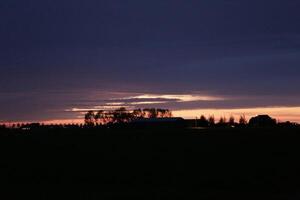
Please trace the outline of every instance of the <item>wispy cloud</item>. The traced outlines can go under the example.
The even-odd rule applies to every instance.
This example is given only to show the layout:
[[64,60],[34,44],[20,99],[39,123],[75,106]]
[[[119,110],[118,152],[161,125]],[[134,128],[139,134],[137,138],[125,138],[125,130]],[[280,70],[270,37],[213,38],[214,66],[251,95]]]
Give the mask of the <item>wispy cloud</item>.
[[299,110],[299,102],[296,97],[282,97],[282,98],[265,95],[261,96],[243,96],[199,95],[202,93],[180,94],[166,94],[144,93],[146,94],[138,93],[124,93],[117,97],[111,97],[107,96],[99,99],[98,104],[97,101],[90,104],[79,105],[67,110],[69,112],[73,112],[76,116],[84,114],[84,112],[91,110],[113,110],[123,106],[130,111],[136,108],[157,107],[172,109],[174,115],[186,118],[194,118],[203,114],[207,116],[214,115],[217,119],[221,116],[229,117],[231,115],[235,116],[236,120],[240,115],[245,114],[249,118],[258,114],[269,114],[272,116],[281,120],[300,121]]
[[169,102],[165,101],[141,101],[139,102],[132,102],[128,104],[133,105],[144,105],[159,104],[164,104]]
[[143,94],[141,95],[133,96],[121,98],[121,99],[126,100],[139,99],[137,100],[150,99],[160,99],[169,100],[173,100],[177,102],[182,102],[201,101],[216,101],[225,100],[225,98],[221,97],[210,96],[200,95],[182,94]]
[[75,108],[67,109],[64,111],[69,112],[86,112],[92,110],[112,110],[122,107],[124,107],[128,109],[132,109],[134,108],[129,106],[123,105],[120,106],[118,105],[113,106],[113,105],[108,106],[102,105],[104,106],[95,106],[91,107],[79,108]]
[[130,109],[132,109],[139,106],[148,106],[154,104],[160,104],[164,107],[168,107],[170,102],[171,103],[183,103],[187,102],[216,101],[221,101],[226,99],[223,97],[210,96],[206,95],[183,94],[138,94],[136,95],[124,95],[123,97],[117,98],[113,98],[103,99],[99,101],[103,103],[101,103],[97,105],[81,108],[76,107],[74,108],[68,109],[65,111],[79,112],[91,110],[103,109],[104,110],[110,110],[115,109],[119,107],[124,107]]

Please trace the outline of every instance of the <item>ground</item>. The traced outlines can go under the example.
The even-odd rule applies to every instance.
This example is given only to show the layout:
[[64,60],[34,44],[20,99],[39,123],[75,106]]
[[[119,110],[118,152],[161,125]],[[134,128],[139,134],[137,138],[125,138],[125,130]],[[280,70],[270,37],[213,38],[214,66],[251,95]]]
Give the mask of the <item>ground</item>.
[[[185,198],[195,196],[202,199],[226,198],[251,199],[260,197],[264,199],[299,199],[300,195],[299,185],[300,171],[299,157],[300,153],[300,132],[297,128],[257,129],[244,128],[238,129],[168,129],[115,129],[111,130],[99,129],[64,129],[48,130],[38,129],[29,131],[9,130],[2,130],[0,136],[0,149],[1,153],[0,168],[1,182],[6,184],[12,197],[22,194],[41,199],[56,199],[59,192],[65,193],[60,197],[87,199],[98,199],[102,197],[136,197],[140,199],[164,199]],[[52,184],[56,189],[49,189],[48,184]],[[70,190],[65,188],[72,186]]]

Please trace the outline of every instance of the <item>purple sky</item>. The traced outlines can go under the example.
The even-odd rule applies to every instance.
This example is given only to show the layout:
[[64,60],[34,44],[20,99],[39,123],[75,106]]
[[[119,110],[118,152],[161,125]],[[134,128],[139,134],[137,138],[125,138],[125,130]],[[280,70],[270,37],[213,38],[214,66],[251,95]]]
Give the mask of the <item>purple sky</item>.
[[[72,119],[81,116],[76,112],[69,112],[74,108],[85,109],[99,107],[126,101],[124,105],[130,106],[149,107],[141,102],[165,101],[154,106],[180,110],[223,109],[257,108],[264,107],[300,107],[299,79],[300,69],[300,16],[299,12],[300,2],[296,0],[275,0],[271,1],[249,0],[215,0],[209,1],[189,0],[153,0],[149,1],[131,0],[75,0],[71,1],[63,0],[11,0],[0,2],[0,121],[32,121],[59,119]],[[182,95],[189,95],[195,97],[205,96],[222,98],[204,100],[200,98],[189,101],[181,101]],[[130,98],[128,97],[139,97],[146,94],[154,98]],[[174,99],[160,97],[159,95],[173,95]]]

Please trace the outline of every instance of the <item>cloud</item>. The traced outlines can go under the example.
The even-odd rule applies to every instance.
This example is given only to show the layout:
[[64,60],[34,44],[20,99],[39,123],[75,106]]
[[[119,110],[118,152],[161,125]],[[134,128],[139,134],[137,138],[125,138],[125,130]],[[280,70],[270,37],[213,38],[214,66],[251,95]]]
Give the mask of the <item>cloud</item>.
[[103,103],[99,105],[79,107],[74,107],[70,109],[66,109],[65,111],[70,112],[82,112],[92,110],[112,110],[116,109],[120,107],[124,107],[130,110],[139,107],[144,107],[151,106],[154,104],[161,104],[157,106],[168,107],[170,103],[182,103],[186,102],[209,101],[220,101],[225,99],[225,98],[210,96],[199,95],[181,94],[141,94],[133,96],[129,96],[125,94],[125,96],[120,98],[113,98],[98,100]]
[[179,102],[183,102],[200,101],[218,101],[223,100],[225,99],[221,97],[209,96],[199,95],[181,94],[144,94],[140,95],[127,97],[125,97],[121,99],[128,100],[132,100],[139,99],[137,100],[151,99],[155,100],[160,99],[171,101]]
[[166,101],[141,101],[139,102],[132,102],[128,104],[133,105],[144,105],[159,104],[164,104],[168,102]]

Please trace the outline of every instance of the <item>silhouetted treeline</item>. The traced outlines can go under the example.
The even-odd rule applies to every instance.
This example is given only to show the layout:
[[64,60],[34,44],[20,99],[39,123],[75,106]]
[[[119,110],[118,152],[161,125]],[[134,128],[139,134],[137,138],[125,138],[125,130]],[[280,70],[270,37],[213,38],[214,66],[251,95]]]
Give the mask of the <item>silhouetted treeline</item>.
[[172,113],[170,110],[166,109],[147,108],[143,109],[136,109],[132,111],[127,110],[124,106],[120,108],[112,111],[106,111],[102,110],[96,111],[88,111],[85,115],[84,119],[87,126],[101,125],[105,124],[116,123],[122,123],[131,122],[137,119],[152,118],[168,118],[172,117]]
[[223,116],[219,118],[218,122],[213,115],[206,118],[203,114],[199,119],[197,118],[194,120],[188,120],[189,122],[188,126],[190,127],[194,126],[195,127],[207,127],[205,128],[212,127],[232,127],[230,128],[239,127],[237,128],[246,127],[276,127],[295,127],[300,126],[296,123],[293,123],[288,121],[279,123],[276,119],[274,119],[267,115],[259,115],[255,117],[252,117],[248,122],[245,116],[246,115],[241,115],[238,121],[233,117],[235,116],[230,116],[229,119]]
[[202,116],[198,119],[196,118],[194,123],[196,127],[246,127],[248,124],[245,116],[244,115],[240,116],[240,118],[238,122],[236,122],[234,117],[232,116],[231,115],[227,121],[227,118],[223,116],[219,118],[218,122],[213,115],[212,115],[207,118],[203,115],[200,115]]
[[287,121],[288,122],[279,122],[267,115],[260,115],[253,117],[248,121],[244,115],[240,116],[237,121],[232,115],[228,119],[223,116],[216,120],[214,116],[212,115],[207,118],[202,114],[200,118],[192,119],[185,119],[176,117],[172,117],[172,112],[166,109],[137,109],[132,111],[128,111],[124,107],[113,111],[90,111],[85,114],[85,123],[79,124],[72,123],[68,124],[53,124],[31,123],[18,123],[7,126],[3,124],[0,124],[0,129],[19,129],[23,130],[42,129],[73,129],[96,128],[153,128],[172,127],[191,128],[195,127],[210,128],[262,128],[266,127],[283,128],[300,127],[299,124]]
[[18,124],[13,124],[9,126],[4,125],[0,125],[0,130],[3,129],[19,129],[24,130],[41,129],[68,129],[79,128],[83,128],[86,126],[83,124],[74,124],[76,123],[70,124],[52,124],[34,123],[16,123]]

